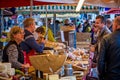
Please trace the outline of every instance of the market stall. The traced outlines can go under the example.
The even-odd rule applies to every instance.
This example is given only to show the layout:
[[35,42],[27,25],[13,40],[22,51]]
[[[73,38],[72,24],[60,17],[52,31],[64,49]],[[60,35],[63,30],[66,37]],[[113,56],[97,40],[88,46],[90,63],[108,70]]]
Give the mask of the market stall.
[[[65,79],[69,79],[76,80],[76,75],[74,74],[78,74],[78,78],[80,78],[81,79],[83,75],[84,75],[87,70],[88,63],[88,59],[89,55],[87,50],[78,48],[77,49],[70,47],[68,47],[61,43],[51,42],[48,42],[46,45],[46,46],[54,49],[52,51],[50,50],[44,52],[43,50],[44,55],[40,55],[30,56],[30,59],[32,64],[33,72],[30,67],[29,70],[30,68],[30,72],[28,69],[20,70],[22,71],[17,70],[13,70],[9,72],[7,71],[10,71],[5,68],[7,67],[0,67],[1,68],[2,68],[2,72],[1,70],[0,72],[3,76],[4,73],[7,74],[9,73],[10,74],[2,77],[2,78],[13,79],[11,78],[21,79],[19,78],[23,79],[21,78],[25,79],[23,78],[29,78],[29,80],[30,80],[31,77],[33,77],[32,73],[35,74],[35,70],[38,70],[43,71],[43,72],[48,74],[48,76],[49,80],[53,80],[54,78],[54,80],[59,78],[59,79],[62,78],[62,80]],[[66,71],[65,72],[61,72],[62,70],[63,69],[62,66],[65,66],[65,69],[62,71]],[[54,77],[53,75],[56,71],[57,73],[58,74]],[[49,73],[52,73],[51,77],[50,75],[49,77]],[[40,62],[42,62],[42,64],[37,64]],[[11,70],[11,65],[7,66],[10,67]],[[57,68],[54,67],[57,65]],[[79,72],[74,72],[74,71],[78,71]],[[60,78],[59,77],[58,75],[60,74]],[[3,70],[8,70],[6,71],[5,71]],[[46,59],[48,60],[43,60]],[[3,65],[5,64],[1,64]],[[40,67],[41,65],[41,69]],[[72,68],[73,66],[73,70]],[[44,62],[45,61],[47,62]],[[72,77],[69,77],[70,76]]]
[[65,79],[74,80],[81,80],[82,78],[86,73],[88,69],[88,66],[89,54],[88,50],[82,48],[78,48],[76,49],[72,47],[66,47],[63,43],[53,42],[47,42],[45,45],[46,47],[53,48],[52,50],[44,50],[42,55],[38,55],[30,56],[30,60],[32,65],[29,69],[24,69],[20,71],[21,70],[13,69],[13,67],[11,71],[11,64],[7,62],[7,68],[5,67],[6,65],[5,65],[1,63],[0,66],[3,66],[1,67],[0,68],[0,75],[3,75],[0,78],[0,79],[4,79],[9,78],[11,80],[12,80],[13,77],[16,80],[16,79],[20,79],[29,78],[29,80],[36,80],[36,77],[38,80],[41,78],[37,77],[36,76],[35,71],[38,70],[42,71],[44,72],[43,76],[44,80],[67,80]]
[[[67,79],[72,80],[81,80],[82,78],[86,73],[88,69],[88,63],[89,55],[87,50],[86,49],[82,49],[78,48],[77,49],[70,47],[67,48],[67,49],[62,46],[62,51],[60,47],[56,49],[54,50],[56,51],[49,51],[51,50],[45,51],[46,52],[42,55],[38,55],[32,56],[31,55],[30,60],[35,70],[36,69],[44,72],[44,79],[47,80],[59,80],[57,79],[63,80]],[[31,74],[34,75],[34,74],[35,73]],[[56,44],[55,42],[54,44]],[[35,76],[34,77],[35,79]]]

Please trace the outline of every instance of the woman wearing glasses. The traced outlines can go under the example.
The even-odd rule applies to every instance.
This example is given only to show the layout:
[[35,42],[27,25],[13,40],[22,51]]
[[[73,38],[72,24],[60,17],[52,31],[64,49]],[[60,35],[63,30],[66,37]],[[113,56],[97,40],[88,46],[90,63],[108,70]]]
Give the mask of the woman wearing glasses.
[[20,68],[25,68],[29,67],[29,64],[23,64],[25,63],[24,60],[24,54],[22,50],[23,49],[21,49],[19,44],[20,44],[22,40],[23,42],[24,36],[24,30],[17,26],[15,26],[11,28],[10,33],[10,40],[6,46],[5,47],[3,51],[3,55],[2,60],[3,58],[3,62],[10,62],[11,63],[13,68],[22,69]]

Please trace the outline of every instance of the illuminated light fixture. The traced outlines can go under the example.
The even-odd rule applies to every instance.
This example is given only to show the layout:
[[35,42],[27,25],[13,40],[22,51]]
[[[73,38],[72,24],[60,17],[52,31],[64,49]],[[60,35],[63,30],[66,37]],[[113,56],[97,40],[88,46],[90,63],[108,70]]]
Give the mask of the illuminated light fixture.
[[79,2],[76,8],[77,13],[79,10],[80,12],[80,8],[81,9],[83,4],[85,0],[79,0]]

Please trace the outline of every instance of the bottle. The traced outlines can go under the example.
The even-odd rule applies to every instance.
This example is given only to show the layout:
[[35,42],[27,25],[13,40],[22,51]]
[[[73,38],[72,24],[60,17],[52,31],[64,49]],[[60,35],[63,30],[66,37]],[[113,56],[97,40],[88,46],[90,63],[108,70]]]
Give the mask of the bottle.
[[61,77],[65,75],[64,71],[64,67],[63,65],[59,74],[60,78]]
[[65,76],[73,76],[73,73],[72,64],[66,64],[65,67]]

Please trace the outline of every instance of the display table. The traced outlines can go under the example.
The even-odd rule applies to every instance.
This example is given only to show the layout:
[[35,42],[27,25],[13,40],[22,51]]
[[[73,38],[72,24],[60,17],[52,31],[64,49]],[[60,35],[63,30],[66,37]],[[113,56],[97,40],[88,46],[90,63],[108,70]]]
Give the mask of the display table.
[[[85,76],[88,71],[88,60],[82,61],[69,61],[69,60],[65,62],[71,64],[72,64],[74,72],[72,73],[77,73],[73,75],[76,76],[76,80],[82,80],[82,76],[83,78],[84,74]],[[85,67],[81,67],[77,66],[76,65],[80,63],[84,65],[85,65]]]
[[[61,80],[82,80],[82,77],[86,74],[88,69],[86,68],[88,67],[84,68],[80,70],[74,70],[73,72],[73,76],[65,76],[58,78]],[[64,63],[67,64],[68,63],[73,65],[74,66],[76,64],[81,63],[85,65],[88,65],[88,61],[70,61],[68,60]],[[35,69],[31,66],[29,69],[29,74],[31,74],[34,80],[36,80]],[[48,80],[50,74],[44,73],[44,80]],[[43,79],[37,78],[37,80],[41,80]],[[74,69],[74,68],[73,67],[73,69]],[[58,74],[59,76],[59,73]]]

